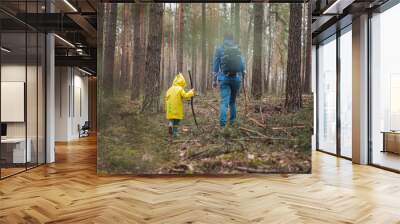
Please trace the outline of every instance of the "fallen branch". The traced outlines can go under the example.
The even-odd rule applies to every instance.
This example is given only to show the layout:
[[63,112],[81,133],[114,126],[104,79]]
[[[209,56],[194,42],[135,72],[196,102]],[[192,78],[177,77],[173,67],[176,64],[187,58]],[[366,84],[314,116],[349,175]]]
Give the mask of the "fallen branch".
[[263,128],[266,128],[266,125],[261,123],[255,119],[250,117],[248,119],[253,122],[257,125]]
[[182,143],[195,142],[199,142],[199,140],[197,139],[189,140],[191,139],[187,140],[173,140],[172,143]]
[[297,141],[297,139],[284,138],[274,137],[268,137],[254,136],[250,136],[247,138],[231,139],[233,141],[250,141],[256,139],[265,140],[269,140],[286,141]]
[[258,139],[271,140],[275,140],[290,141],[297,141],[297,139],[287,138],[271,137],[262,137],[250,136],[249,138],[254,139]]
[[239,127],[240,130],[243,130],[249,132],[254,133],[258,135],[263,137],[267,138],[269,137],[257,131],[249,129],[243,127]]
[[236,169],[243,172],[252,173],[273,173],[277,171],[275,170],[268,169],[262,168],[254,168],[246,167],[242,167],[238,166],[240,167],[235,167],[235,169]]
[[304,128],[307,126],[303,125],[297,125],[299,126],[294,126],[280,127],[272,127],[272,130],[280,130],[284,129],[297,128]]

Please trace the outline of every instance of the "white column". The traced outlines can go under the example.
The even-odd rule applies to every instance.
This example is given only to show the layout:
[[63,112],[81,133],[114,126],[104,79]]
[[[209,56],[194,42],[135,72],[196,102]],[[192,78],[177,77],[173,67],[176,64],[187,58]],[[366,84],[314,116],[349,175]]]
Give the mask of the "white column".
[[352,31],[352,65],[353,63],[352,70],[353,75],[352,84],[352,93],[353,97],[352,102],[352,159],[354,163],[361,164],[367,164],[368,160],[368,15],[362,15],[354,19],[353,18]]
[[[49,33],[46,37],[46,98],[46,157],[46,163],[50,163],[55,162],[55,146],[54,142],[55,124],[55,43],[53,34]],[[50,12],[54,11],[54,7],[51,1],[47,1],[47,11]]]
[[312,84],[313,102],[313,109],[314,107],[313,114],[313,125],[312,144],[312,150],[316,150],[316,127],[317,121],[316,123],[317,114],[316,108],[317,110],[317,104],[316,99],[317,101],[316,93],[317,95],[316,88],[316,84],[317,86],[316,79],[316,56],[316,46],[314,45],[312,45],[312,70],[311,68],[312,74]]

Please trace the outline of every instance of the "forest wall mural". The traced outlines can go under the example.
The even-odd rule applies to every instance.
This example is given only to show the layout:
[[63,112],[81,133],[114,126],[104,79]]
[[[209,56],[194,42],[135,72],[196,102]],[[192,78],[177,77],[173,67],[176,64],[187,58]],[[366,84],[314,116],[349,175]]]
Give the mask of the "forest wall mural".
[[122,3],[104,3],[100,5],[98,20],[98,172],[105,174],[196,174],[296,173],[311,173],[311,140],[313,120],[313,99],[311,89],[311,16],[308,4],[292,3],[156,3],[143,4]]

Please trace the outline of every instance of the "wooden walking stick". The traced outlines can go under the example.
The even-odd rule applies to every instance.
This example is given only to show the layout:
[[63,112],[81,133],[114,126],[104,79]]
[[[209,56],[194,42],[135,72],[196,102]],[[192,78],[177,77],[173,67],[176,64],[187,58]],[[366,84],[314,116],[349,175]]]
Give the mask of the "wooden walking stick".
[[[194,95],[191,99],[190,104],[191,102],[191,108],[194,121],[197,128],[199,128],[197,121],[195,112],[193,104],[193,101]],[[189,77],[192,90],[194,88],[193,83],[191,72],[192,71],[188,70]]]
[[243,91],[245,103],[245,116],[247,116],[248,109],[247,98],[246,88],[245,81],[245,77],[246,73],[245,72],[242,76],[243,84]]

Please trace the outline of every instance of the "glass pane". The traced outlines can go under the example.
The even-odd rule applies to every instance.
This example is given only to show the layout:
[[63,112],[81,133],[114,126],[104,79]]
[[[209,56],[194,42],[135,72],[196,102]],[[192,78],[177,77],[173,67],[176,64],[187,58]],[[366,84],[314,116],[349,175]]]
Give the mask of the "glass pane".
[[38,122],[37,115],[38,117],[37,97],[38,97],[37,93],[38,67],[37,68],[38,60],[38,51],[37,47],[38,43],[38,38],[37,33],[33,32],[31,33],[27,33],[28,43],[28,58],[27,69],[27,93],[26,97],[27,105],[27,134],[28,150],[30,147],[30,160],[28,160],[28,168],[32,167],[37,165],[37,161],[38,153],[37,155],[38,146],[37,142]]
[[352,34],[351,30],[342,35],[340,38],[340,70],[341,68],[340,77],[340,110],[341,132],[341,155],[347,157],[352,158]]
[[31,153],[29,144],[26,144],[26,131],[25,106],[26,76],[27,72],[26,59],[26,34],[21,32],[22,33],[1,33],[1,41],[2,49],[8,49],[6,50],[1,50],[2,57],[1,58],[1,116],[2,128],[1,151],[2,168],[1,172],[3,177],[11,175],[25,170],[26,162],[31,160]]
[[45,49],[45,34],[39,34],[38,57],[38,163],[41,164],[45,163],[45,56],[46,58]]
[[318,101],[318,149],[332,153],[336,153],[336,42],[335,37],[332,37],[332,40],[328,42],[321,45],[318,49],[318,90],[319,92]]
[[397,43],[400,38],[400,33],[398,29],[392,29],[397,26],[399,20],[400,22],[400,5],[397,5],[392,8],[380,14],[375,15],[372,19],[372,78],[371,82],[372,86],[371,118],[372,122],[372,163],[393,169],[400,170],[400,113],[399,109],[400,83],[400,64],[398,58],[398,54],[400,51],[400,45]]

